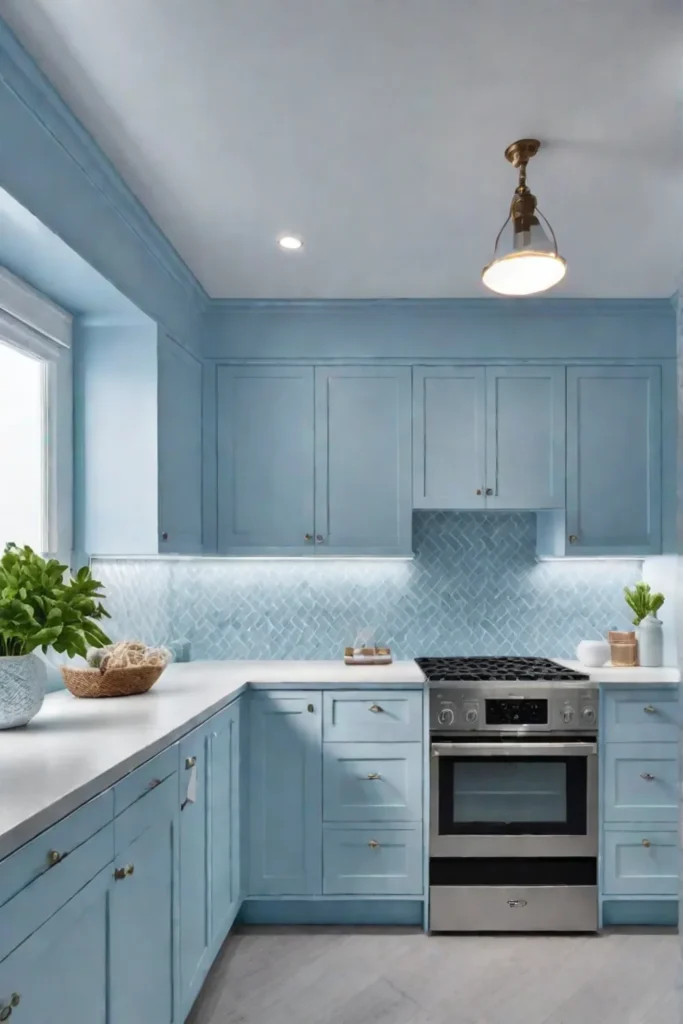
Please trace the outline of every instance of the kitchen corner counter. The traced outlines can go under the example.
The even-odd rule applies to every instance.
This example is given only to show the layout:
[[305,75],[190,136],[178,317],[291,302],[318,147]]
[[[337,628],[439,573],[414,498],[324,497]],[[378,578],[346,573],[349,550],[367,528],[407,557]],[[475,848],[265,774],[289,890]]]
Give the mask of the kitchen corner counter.
[[651,685],[655,686],[668,685],[674,685],[680,682],[680,671],[676,668],[647,668],[643,667],[629,668],[614,667],[609,665],[599,668],[587,668],[576,660],[552,659],[571,669],[589,675],[591,684],[624,686],[632,685],[641,687]]
[[401,688],[423,687],[425,677],[414,662],[396,662],[387,666],[347,666],[341,661],[225,661],[172,664],[149,693],[132,697],[100,700],[77,699],[65,690],[48,694],[41,711],[26,729],[0,731],[0,859],[107,788],[228,704],[252,685],[257,688],[285,685],[301,688],[368,688],[390,686]]

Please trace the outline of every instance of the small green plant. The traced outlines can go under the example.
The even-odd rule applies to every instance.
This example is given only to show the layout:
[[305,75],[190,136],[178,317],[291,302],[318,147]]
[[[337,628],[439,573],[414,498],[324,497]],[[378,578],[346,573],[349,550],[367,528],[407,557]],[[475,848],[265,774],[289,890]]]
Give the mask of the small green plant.
[[664,594],[658,593],[652,593],[650,585],[641,581],[637,583],[632,590],[627,587],[624,588],[625,599],[634,614],[633,624],[638,626],[645,617],[650,614],[656,616],[658,611],[662,606],[665,600]]
[[88,647],[101,647],[111,642],[95,621],[109,616],[101,603],[101,584],[93,578],[87,566],[65,582],[66,566],[54,559],[47,561],[27,546],[21,548],[11,543],[5,547],[0,563],[0,656],[19,656],[28,654],[40,646],[45,653],[50,646],[62,654],[86,656]]

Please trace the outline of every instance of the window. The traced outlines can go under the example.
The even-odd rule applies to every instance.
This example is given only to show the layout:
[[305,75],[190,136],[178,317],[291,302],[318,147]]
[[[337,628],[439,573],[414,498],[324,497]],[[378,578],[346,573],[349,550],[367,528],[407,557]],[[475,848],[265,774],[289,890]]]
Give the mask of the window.
[[68,562],[71,554],[72,450],[71,317],[0,267],[0,552],[8,541],[29,545],[41,553],[54,555]]

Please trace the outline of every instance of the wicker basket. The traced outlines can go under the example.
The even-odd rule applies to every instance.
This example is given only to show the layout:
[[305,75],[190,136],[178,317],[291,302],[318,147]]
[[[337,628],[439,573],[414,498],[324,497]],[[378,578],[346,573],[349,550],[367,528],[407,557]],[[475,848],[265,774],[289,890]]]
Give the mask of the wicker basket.
[[75,668],[62,666],[61,671],[67,689],[75,696],[81,698],[101,698],[130,696],[147,692],[156,682],[164,671],[165,666],[142,666],[115,668],[102,673],[96,668]]

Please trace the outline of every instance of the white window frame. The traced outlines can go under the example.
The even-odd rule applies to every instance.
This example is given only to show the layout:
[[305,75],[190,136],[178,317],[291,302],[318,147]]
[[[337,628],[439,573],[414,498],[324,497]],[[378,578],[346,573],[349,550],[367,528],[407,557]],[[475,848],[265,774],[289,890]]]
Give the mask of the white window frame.
[[12,347],[45,363],[45,425],[47,437],[45,475],[44,533],[47,543],[45,554],[70,564],[73,542],[73,395],[72,372],[72,316],[4,268],[0,266],[0,339]]

